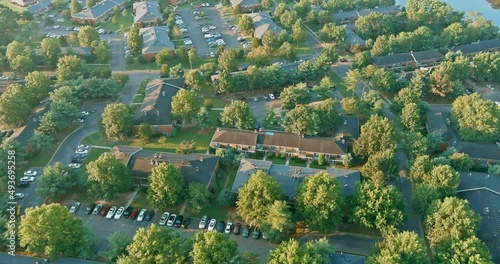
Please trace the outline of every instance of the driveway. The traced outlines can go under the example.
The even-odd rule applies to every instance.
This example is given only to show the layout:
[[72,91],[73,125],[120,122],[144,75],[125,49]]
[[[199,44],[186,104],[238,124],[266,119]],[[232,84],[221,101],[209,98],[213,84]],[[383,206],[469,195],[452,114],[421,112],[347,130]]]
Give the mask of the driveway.
[[[111,66],[111,70],[114,71],[123,71],[125,68],[126,63],[125,58],[124,42],[124,38],[122,37],[116,37],[108,40],[110,41],[109,46],[112,52]],[[100,35],[103,39],[108,37],[110,35]]]

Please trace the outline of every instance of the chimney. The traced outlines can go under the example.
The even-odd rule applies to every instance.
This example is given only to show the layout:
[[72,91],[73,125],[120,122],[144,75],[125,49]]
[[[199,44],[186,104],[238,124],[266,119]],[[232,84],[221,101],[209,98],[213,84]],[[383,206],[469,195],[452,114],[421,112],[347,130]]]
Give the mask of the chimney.
[[204,160],[203,157],[200,157],[199,160],[201,162],[205,161]]

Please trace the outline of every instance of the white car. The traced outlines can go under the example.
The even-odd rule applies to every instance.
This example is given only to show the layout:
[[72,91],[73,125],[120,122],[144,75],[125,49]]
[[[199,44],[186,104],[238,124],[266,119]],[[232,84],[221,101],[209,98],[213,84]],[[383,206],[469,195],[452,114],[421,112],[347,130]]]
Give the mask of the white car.
[[80,31],[80,27],[76,27],[72,30],[79,32]]
[[274,94],[269,94],[269,98],[272,100],[276,99],[275,98]]
[[77,163],[72,163],[67,166],[74,169],[79,169],[81,166],[81,164]]
[[136,220],[140,222],[142,222],[144,219],[145,215],[147,211],[146,209],[141,209],[141,210],[138,215]]
[[230,234],[232,230],[233,224],[232,222],[228,222],[226,225],[225,229],[225,233],[228,234]]
[[99,35],[100,34],[102,34],[106,31],[105,30],[101,28],[101,29],[98,30]]
[[201,219],[199,223],[199,229],[205,229],[207,224],[208,217],[205,214]]
[[180,32],[185,33],[189,31],[185,28],[180,28]]
[[205,27],[204,27],[200,30],[204,33],[208,33],[209,31],[209,29]]
[[210,56],[211,58],[215,58],[216,54],[214,52],[210,52]]
[[213,35],[211,34],[205,34],[204,37],[205,39],[212,38],[213,38]]
[[169,212],[164,212],[161,217],[159,221],[159,225],[164,225],[166,224],[168,219],[170,215]]
[[24,198],[24,194],[22,193],[15,193],[14,195],[14,199],[20,199]]
[[75,153],[78,154],[87,154],[88,153],[88,149],[84,149],[78,148]]
[[62,22],[66,21],[62,18],[55,20],[60,23],[64,23]]
[[217,223],[217,220],[215,219],[211,219],[208,226],[208,231],[212,231],[214,230]]
[[117,207],[116,206],[112,206],[109,210],[106,216],[106,219],[112,219],[114,215],[117,210]]
[[88,150],[91,148],[87,145],[79,144],[81,145],[78,145],[77,149],[78,148],[79,149],[83,149]]
[[195,16],[194,18],[195,20],[199,20],[203,18],[199,16]]
[[57,29],[61,26],[58,25],[55,25],[54,24],[53,29]]
[[21,178],[21,181],[24,182],[31,182],[35,181],[35,177],[31,176],[25,176]]
[[37,176],[38,172],[37,174],[37,171],[27,170],[29,171],[25,171],[24,174],[24,176]]
[[74,214],[79,208],[81,204],[80,202],[75,202],[71,207],[69,210],[69,212]]
[[72,122],[76,123],[83,123],[84,121],[84,119],[80,119],[82,118],[78,119],[77,119]]
[[125,207],[122,207],[118,208],[118,209],[115,214],[114,219],[119,220],[122,216],[125,210]]
[[179,19],[174,22],[178,25],[180,25],[184,23],[182,19]]
[[89,114],[89,112],[87,111],[81,111],[81,115],[84,116],[88,116]]
[[210,28],[208,29],[213,30],[218,28],[214,25],[212,25],[208,27]]
[[495,90],[495,88],[491,85],[487,84],[489,85],[485,85],[491,90]]
[[177,215],[175,214],[171,214],[167,221],[167,224],[165,225],[169,226],[173,226],[174,223],[177,217]]
[[50,18],[54,18],[56,16],[53,14],[47,16]]

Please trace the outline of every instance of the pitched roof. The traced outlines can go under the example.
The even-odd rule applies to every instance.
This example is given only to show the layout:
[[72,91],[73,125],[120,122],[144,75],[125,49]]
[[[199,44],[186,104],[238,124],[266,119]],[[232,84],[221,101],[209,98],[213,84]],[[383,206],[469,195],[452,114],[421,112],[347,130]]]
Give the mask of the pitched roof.
[[[243,158],[240,163],[240,165],[234,182],[232,188],[232,193],[238,193],[239,189],[246,183],[251,175],[261,169],[276,180],[280,186],[281,190],[284,192],[288,199],[292,199],[295,195],[297,189],[304,178],[324,170],[300,167],[272,164],[272,161],[267,161]],[[350,195],[355,193],[355,183],[361,180],[359,171],[340,169],[332,168],[328,168],[326,172],[339,180],[343,195]]]
[[253,131],[224,128],[217,128],[210,142],[224,143],[231,144],[250,145],[255,146],[257,139],[258,134]]
[[241,7],[250,6],[260,5],[260,1],[256,0],[230,0],[231,3],[233,7],[239,4],[240,4]]
[[457,149],[461,152],[468,154],[471,158],[475,159],[479,159],[490,160],[500,161],[500,147],[495,144],[485,144],[469,142],[465,142],[461,141],[458,145]]
[[403,63],[414,62],[418,65],[420,63],[427,60],[439,60],[444,58],[444,55],[437,51],[438,50],[433,49],[433,50],[420,51],[416,52],[411,52],[394,54],[384,55],[386,56],[373,57],[372,60],[374,64],[380,67],[388,65],[397,64]]
[[442,134],[446,133],[448,129],[446,123],[445,118],[442,112],[438,111],[428,110],[426,116],[427,114],[427,129],[429,133],[435,132],[439,132]]
[[465,54],[481,52],[482,51],[486,51],[490,49],[495,49],[500,48],[500,39],[494,39],[490,40],[478,41],[477,42],[469,44],[455,46],[449,49],[454,52],[460,51]]
[[121,161],[124,165],[128,166],[130,159],[130,157],[139,151],[143,149],[129,146],[121,145],[115,145],[110,151],[115,157],[116,158]]
[[209,183],[212,176],[217,169],[217,165],[219,160],[219,156],[194,153],[187,155],[181,155],[172,153],[141,150],[131,156],[129,165],[132,175],[135,177],[147,178],[151,172],[152,168],[155,166],[153,160],[159,163],[168,162],[180,169],[180,171],[183,176],[186,183],[191,182],[197,182],[206,185]]
[[335,21],[352,20],[358,18],[359,16],[357,11],[348,11],[346,12],[341,12],[332,14],[332,19]]
[[293,148],[297,148],[301,151],[321,153],[336,155],[345,154],[347,150],[344,146],[339,145],[338,142],[331,138],[313,137],[306,136],[302,137],[302,136],[290,133],[284,132],[260,132],[258,139],[257,144],[261,144],[267,146],[276,146]]
[[[75,53],[74,54],[83,56],[91,54],[91,48],[89,47],[61,47],[61,54],[64,55],[71,54]],[[42,49],[35,49],[34,51],[36,56],[43,56],[43,52]]]
[[157,26],[155,27],[147,27],[139,29],[140,34],[141,34],[143,39],[143,43],[142,54],[157,53],[164,49],[164,48],[175,49],[174,45],[171,41],[169,37],[168,32],[169,32],[168,27],[164,26]]
[[428,50],[415,52],[411,52],[412,55],[417,63],[428,60],[439,60],[444,58],[445,56],[436,49],[431,49],[433,50]]
[[141,106],[134,115],[134,125],[139,125],[142,123],[147,123],[151,125],[171,125],[174,120],[171,114],[171,104],[172,98],[184,85],[184,78],[171,78],[169,79],[154,79],[149,82],[146,87],[144,100]]
[[366,257],[342,252],[338,253],[337,252],[332,254],[331,255],[331,262],[329,263],[336,264],[364,264],[366,260]]
[[163,17],[160,11],[159,3],[156,1],[143,1],[141,2],[136,2],[133,4],[134,18],[134,23],[144,22],[146,23],[150,22],[154,22],[155,18],[163,19]]
[[383,7],[370,9],[366,9],[357,11],[349,11],[336,13],[332,14],[332,19],[335,21],[354,20],[362,16],[366,16],[370,14],[375,12],[387,15],[396,14],[394,13],[398,13],[402,10],[399,7],[395,6],[390,6],[386,7]]
[[95,6],[88,8],[83,9],[81,12],[71,15],[74,17],[82,19],[96,19],[102,16],[108,12],[111,12],[113,8],[119,5],[123,5],[126,1],[127,0],[104,0],[104,1],[97,3]]
[[267,30],[271,30],[275,32],[277,34],[281,33],[283,29],[275,23],[268,12],[260,12],[258,13],[254,13],[250,14],[251,19],[252,18],[254,30],[254,36],[258,38],[261,38]]
[[353,46],[356,45],[361,45],[365,44],[365,40],[364,40],[352,30],[346,27],[345,26],[345,31],[346,33],[345,38],[347,43]]

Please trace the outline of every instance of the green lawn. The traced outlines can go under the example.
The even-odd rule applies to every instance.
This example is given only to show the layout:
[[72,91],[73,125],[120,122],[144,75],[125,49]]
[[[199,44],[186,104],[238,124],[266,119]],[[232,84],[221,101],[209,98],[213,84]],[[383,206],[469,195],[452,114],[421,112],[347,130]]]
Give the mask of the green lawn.
[[137,94],[141,94],[145,95],[145,90],[150,80],[151,79],[147,78],[143,80],[142,80],[139,88],[137,92]]
[[330,76],[330,78],[334,84],[336,88],[337,91],[344,97],[350,97],[354,96],[356,97],[358,96],[354,93],[350,91],[348,91],[344,81],[338,75],[334,73],[333,72]]
[[144,100],[144,95],[136,95],[134,98],[132,103],[142,103]]
[[101,29],[102,28],[106,30],[118,31],[119,30],[121,25],[126,26],[124,27],[129,28],[133,23],[133,15],[129,12],[128,11],[126,16],[122,16],[122,12],[119,13],[121,14],[116,15],[117,20],[117,24],[116,25],[112,23],[112,18],[111,18],[106,22],[101,25]]
[[139,104],[134,104],[136,105],[131,105],[130,108],[132,113],[134,113],[139,109],[141,105]]
[[302,55],[314,53],[313,52],[311,48],[308,44],[309,43],[305,42],[300,44],[299,44],[297,48],[297,45],[294,45],[295,50],[297,55]]
[[82,176],[86,174],[87,170],[86,169],[86,165],[92,161],[97,160],[102,153],[109,152],[109,150],[108,149],[92,148],[91,148],[88,153],[87,156],[84,161],[81,165],[81,167],[77,174],[78,176]]
[[9,8],[15,11],[19,11],[18,12],[26,10],[26,7],[21,7],[12,3],[11,0],[0,0],[0,4],[4,5]]
[[112,140],[108,140],[106,136],[103,132],[96,132],[84,138],[81,142],[81,144],[90,145],[111,147],[115,145],[116,142]]
[[286,161],[286,159],[284,158],[277,157],[273,155],[274,156],[270,157],[269,156],[265,159],[268,161],[272,161],[273,164],[281,165],[285,165]]
[[315,162],[313,162],[310,164],[310,168],[319,169],[325,170],[329,167],[328,166],[322,165],[323,166],[319,165],[318,164],[315,160]]
[[306,167],[307,163],[306,160],[301,159],[297,158],[291,158],[289,162],[289,166]]
[[193,140],[197,142],[197,146],[196,152],[201,153],[206,153],[211,139],[213,135],[214,129],[210,129],[205,131],[201,131],[198,127],[194,127],[190,128],[184,129],[178,131],[177,135],[172,137],[168,137],[167,143],[165,145],[159,144],[155,138],[151,139],[151,142],[145,145],[139,140],[135,140],[129,145],[137,147],[141,147],[145,149],[159,151],[171,152],[175,153],[176,149],[180,142],[184,140]]

